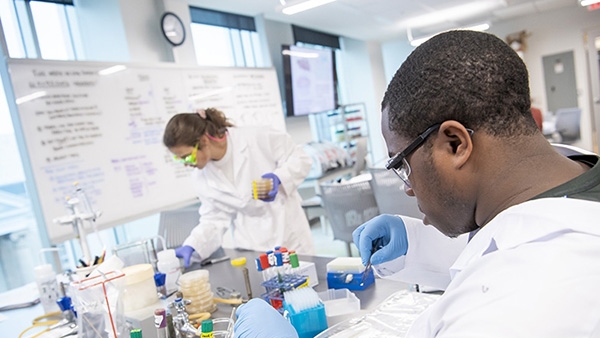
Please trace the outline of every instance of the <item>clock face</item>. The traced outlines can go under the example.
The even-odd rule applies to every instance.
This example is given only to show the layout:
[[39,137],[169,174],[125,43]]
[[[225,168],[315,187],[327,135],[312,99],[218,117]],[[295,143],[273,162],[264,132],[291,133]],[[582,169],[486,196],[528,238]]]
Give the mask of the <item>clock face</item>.
[[175,14],[170,12],[166,12],[162,17],[161,22],[161,26],[164,37],[173,45],[178,46],[184,43],[185,37],[185,30],[184,25],[180,18]]

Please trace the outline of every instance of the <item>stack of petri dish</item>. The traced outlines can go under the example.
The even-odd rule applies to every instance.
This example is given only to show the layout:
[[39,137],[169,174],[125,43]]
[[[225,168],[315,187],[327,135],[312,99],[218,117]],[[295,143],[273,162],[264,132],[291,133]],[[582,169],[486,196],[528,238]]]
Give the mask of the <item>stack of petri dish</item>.
[[204,312],[214,312],[217,308],[213,298],[214,296],[209,281],[209,271],[201,269],[185,273],[181,275],[178,282],[184,299],[192,301],[186,307],[186,311],[189,314]]

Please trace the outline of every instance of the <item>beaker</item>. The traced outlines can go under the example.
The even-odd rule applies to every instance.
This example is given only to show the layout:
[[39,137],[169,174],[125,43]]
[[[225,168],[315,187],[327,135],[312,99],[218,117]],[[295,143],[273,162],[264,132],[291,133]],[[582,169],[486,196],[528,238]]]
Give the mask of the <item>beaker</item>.
[[112,338],[120,337],[124,334],[126,327],[123,306],[122,297],[125,286],[125,276],[122,272],[112,271],[102,276],[97,276],[73,282],[71,286],[74,291],[74,306],[77,312],[78,337],[87,338],[105,337]]

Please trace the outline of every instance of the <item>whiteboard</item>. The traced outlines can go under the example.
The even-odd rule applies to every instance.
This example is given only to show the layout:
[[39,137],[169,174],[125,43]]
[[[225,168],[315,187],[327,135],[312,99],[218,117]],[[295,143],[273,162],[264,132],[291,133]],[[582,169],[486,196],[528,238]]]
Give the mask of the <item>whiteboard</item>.
[[65,205],[66,196],[74,196],[74,182],[84,189],[94,209],[103,212],[96,222],[97,229],[103,229],[168,209],[198,202],[190,184],[190,169],[174,162],[171,155],[162,143],[164,127],[172,115],[182,112],[193,112],[198,108],[215,107],[223,111],[236,126],[269,125],[275,129],[286,130],[276,73],[273,68],[223,68],[183,67],[170,64],[157,64],[149,65],[15,59],[8,59],[6,68],[12,91],[7,97],[15,127],[22,131],[21,144],[27,181],[35,184],[29,194],[39,206],[38,219],[45,224],[50,241],[56,244],[75,237],[71,226],[55,224],[52,220],[70,213]]

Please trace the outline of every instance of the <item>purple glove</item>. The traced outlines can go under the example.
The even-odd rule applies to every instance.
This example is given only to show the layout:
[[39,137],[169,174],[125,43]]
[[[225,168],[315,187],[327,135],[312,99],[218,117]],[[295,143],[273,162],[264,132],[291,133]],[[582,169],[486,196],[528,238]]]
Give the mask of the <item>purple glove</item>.
[[255,298],[238,307],[236,311],[237,319],[234,326],[234,338],[298,338],[298,334],[289,321],[284,318],[281,314],[265,301],[259,298]]
[[268,202],[274,201],[275,198],[278,192],[278,188],[281,182],[279,178],[273,173],[269,173],[262,175],[262,178],[272,179],[273,185],[271,191],[268,192],[268,197],[261,200]]
[[193,247],[186,245],[185,245],[175,249],[176,256],[183,259],[185,268],[189,267],[190,263],[190,260],[193,253],[195,251]]

